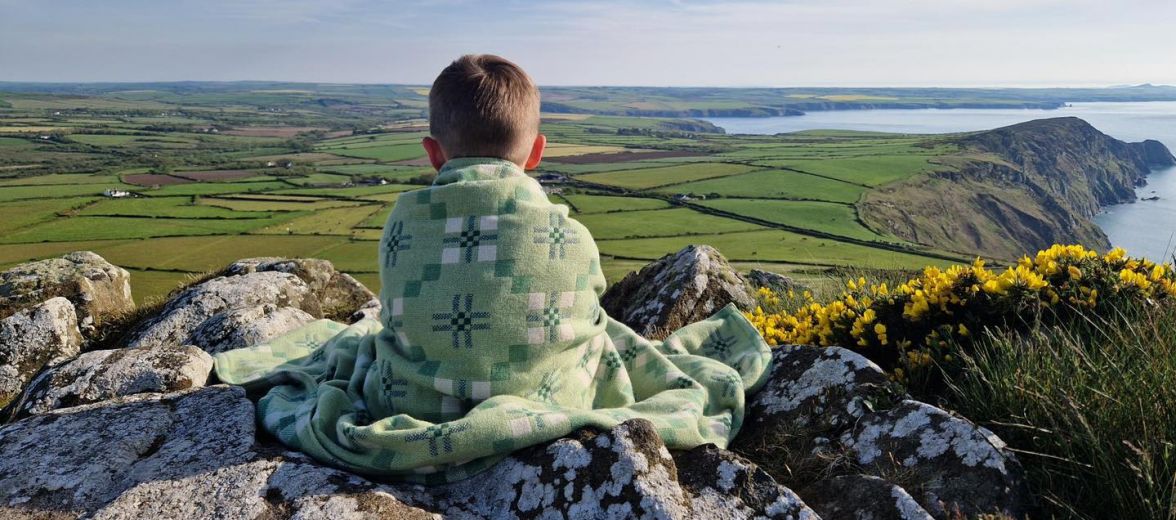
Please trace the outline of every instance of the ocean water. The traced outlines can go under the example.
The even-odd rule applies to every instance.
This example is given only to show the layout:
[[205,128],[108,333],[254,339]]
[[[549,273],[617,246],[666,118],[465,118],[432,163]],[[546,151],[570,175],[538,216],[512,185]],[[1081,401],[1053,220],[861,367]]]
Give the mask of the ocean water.
[[[1071,106],[1053,110],[1001,109],[978,109],[866,110],[813,112],[803,116],[760,118],[711,118],[707,120],[734,134],[770,134],[818,129],[835,129],[905,133],[950,133],[990,129],[1040,118],[1071,116],[1080,117],[1111,136],[1131,142],[1154,138],[1176,151],[1176,102],[1142,102],[1138,103],[1075,103]],[[1113,244],[1124,248],[1133,255],[1144,256],[1157,260],[1170,260],[1176,251],[1176,167],[1151,173],[1147,186],[1137,189],[1141,201],[1108,207],[1094,220],[1110,237]],[[1141,199],[1159,197],[1153,201]]]

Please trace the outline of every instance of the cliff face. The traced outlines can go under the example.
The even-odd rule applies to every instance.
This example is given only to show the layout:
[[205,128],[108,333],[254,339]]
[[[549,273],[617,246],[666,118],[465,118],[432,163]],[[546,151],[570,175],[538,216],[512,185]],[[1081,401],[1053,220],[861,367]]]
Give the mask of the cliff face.
[[858,207],[866,224],[908,240],[951,250],[1007,259],[1060,242],[1082,243],[1092,247],[1108,248],[1108,238],[1090,219],[1105,205],[1135,201],[1135,188],[1143,184],[1152,168],[1176,164],[1173,154],[1160,142],[1124,143],[1099,131],[1081,119],[1068,117],[1033,121],[962,137],[954,141],[961,149],[958,154],[942,158],[943,170],[898,182],[867,194]]

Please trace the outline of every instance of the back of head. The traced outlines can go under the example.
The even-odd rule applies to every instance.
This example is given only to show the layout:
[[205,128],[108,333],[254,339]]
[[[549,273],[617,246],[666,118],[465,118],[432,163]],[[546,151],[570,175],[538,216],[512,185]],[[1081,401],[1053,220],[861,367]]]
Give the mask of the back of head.
[[446,67],[435,80],[429,94],[429,118],[430,134],[441,144],[449,158],[468,157],[495,157],[521,163],[525,161],[539,128],[540,110],[539,92],[529,76],[518,65],[495,55],[464,55]]

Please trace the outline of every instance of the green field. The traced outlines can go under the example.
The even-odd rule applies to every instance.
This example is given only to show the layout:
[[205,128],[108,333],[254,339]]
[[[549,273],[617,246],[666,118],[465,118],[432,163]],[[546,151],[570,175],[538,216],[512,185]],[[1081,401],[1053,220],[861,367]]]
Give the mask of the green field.
[[632,170],[627,170],[581,175],[576,177],[576,180],[638,190],[674,184],[683,184],[699,180],[730,176],[749,172],[756,169],[752,166],[723,163],[697,163]]
[[[4,94],[13,106],[0,108],[1,130],[12,134],[0,137],[0,267],[82,249],[93,250],[132,271],[135,296],[141,301],[161,296],[191,277],[249,256],[324,257],[377,289],[377,247],[384,223],[402,192],[422,188],[433,168],[406,160],[423,158],[424,98],[411,89],[390,86],[376,95],[323,84],[322,95],[348,100],[354,105],[323,106],[306,92],[198,90],[179,94],[166,89],[81,95]],[[571,215],[584,223],[599,242],[605,272],[613,280],[651,260],[690,244],[712,244],[739,264],[816,278],[825,268],[858,265],[907,269],[935,262],[917,247],[876,233],[859,223],[854,205],[872,187],[944,166],[934,158],[953,152],[937,138],[856,132],[806,132],[776,136],[727,136],[702,121],[610,115],[545,114],[542,126],[551,146],[536,174],[559,172],[571,180],[548,185],[552,202],[569,205]],[[161,177],[159,187],[128,185],[121,180],[132,174],[182,175],[187,171],[238,171],[256,173],[247,178],[189,180]],[[626,103],[630,110],[688,109],[693,103],[654,98]],[[102,196],[107,189],[130,190],[138,196],[118,199]],[[612,101],[603,100],[580,105],[608,110]],[[46,118],[48,110],[69,111],[68,117]],[[741,101],[726,101],[716,106],[738,107]],[[56,132],[52,138],[39,138],[35,132]],[[686,204],[674,197],[689,194]]]

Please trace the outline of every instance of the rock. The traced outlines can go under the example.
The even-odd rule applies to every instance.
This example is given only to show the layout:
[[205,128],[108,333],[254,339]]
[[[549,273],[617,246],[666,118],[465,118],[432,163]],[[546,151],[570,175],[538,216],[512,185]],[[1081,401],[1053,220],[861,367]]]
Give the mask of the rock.
[[80,330],[88,335],[106,320],[128,313],[134,309],[130,285],[130,277],[127,271],[111,264],[95,253],[85,251],[71,253],[62,257],[18,265],[0,274],[0,318],[11,316],[20,310],[55,297],[64,297],[74,305]]
[[706,511],[705,518],[784,518],[798,520],[818,520],[818,516],[794,492],[779,484],[768,474],[753,463],[731,452],[708,444],[675,455],[675,462],[679,470],[678,479],[693,497],[695,511]]
[[255,272],[282,272],[296,275],[306,283],[319,300],[322,311],[318,316],[339,320],[344,320],[363,307],[377,296],[348,274],[337,271],[331,262],[319,259],[290,259],[265,257],[240,260],[226,267],[226,275],[237,275]]
[[632,274],[610,287],[602,298],[601,305],[609,315],[633,328],[636,332],[651,337],[664,337],[670,332],[690,323],[705,319],[729,303],[734,303],[743,308],[750,308],[754,303],[741,276],[731,267],[718,251],[709,246],[691,245],[674,254],[668,255]]
[[853,519],[896,520],[933,520],[933,518],[906,490],[879,477],[863,475],[845,475],[820,481],[803,490],[803,494],[809,498],[808,503],[824,520]]
[[213,365],[213,360],[207,353],[193,346],[159,346],[97,351],[85,353],[70,361],[42,372],[28,387],[18,406],[18,417],[43,413],[56,409],[98,402],[122,396],[144,393],[162,393],[204,386]]
[[378,298],[374,298],[350,315],[348,322],[353,324],[366,319],[379,319],[379,316],[382,309],[382,304]]
[[[863,416],[874,409],[888,407],[902,398],[878,366],[860,355],[842,348],[822,348],[802,346],[780,346],[773,350],[771,370],[764,385],[755,395],[748,398],[746,419],[738,437],[732,442],[732,449],[770,467],[782,469],[775,474],[803,475],[825,471],[830,459],[836,459],[838,450],[837,439]],[[809,481],[795,481],[784,480],[785,485],[808,485]]]
[[[223,341],[234,342],[231,332],[219,333],[217,322],[233,322],[233,317],[218,317],[218,314],[270,305],[276,308],[287,307],[297,308],[313,316],[322,316],[319,301],[306,283],[296,275],[280,272],[256,272],[215,278],[186,289],[165,305],[159,313],[135,327],[130,334],[129,346],[195,345],[201,348],[216,348]],[[289,312],[278,317],[289,318]]]
[[627,421],[608,431],[585,428],[552,443],[519,451],[483,473],[453,484],[423,489],[420,494],[406,499],[420,507],[456,518],[672,518],[817,518],[797,497],[747,461],[714,446],[702,447],[680,456],[686,469],[681,470],[648,421],[638,419]]
[[752,269],[748,274],[746,278],[751,287],[758,288],[766,288],[780,294],[787,293],[787,291],[802,287],[789,277],[777,273],[756,269]]
[[191,332],[190,339],[210,354],[214,354],[234,349],[252,346],[282,335],[303,325],[315,321],[315,317],[300,309],[293,307],[280,307],[270,304],[230,310],[215,315],[202,323]]
[[921,506],[936,518],[955,518],[961,514],[967,518],[988,514],[1021,518],[1025,516],[1028,494],[1022,468],[1014,456],[1004,450],[1005,444],[991,432],[928,404],[908,400],[891,409],[865,415],[852,431],[846,432],[841,439],[856,463],[881,475],[902,473],[904,480],[913,483],[920,492],[912,494]]
[[0,518],[71,518],[82,516],[98,519],[181,518],[253,519],[258,518],[434,518],[430,514],[397,500],[398,489],[375,484],[338,470],[322,467],[299,455],[256,445],[253,406],[240,388],[217,386],[170,394],[144,394],[41,414],[0,428]]
[[78,326],[75,307],[65,297],[54,297],[40,304],[13,314],[0,321],[0,408],[4,408],[17,398],[24,387],[44,366],[71,358],[79,353],[82,339]]

